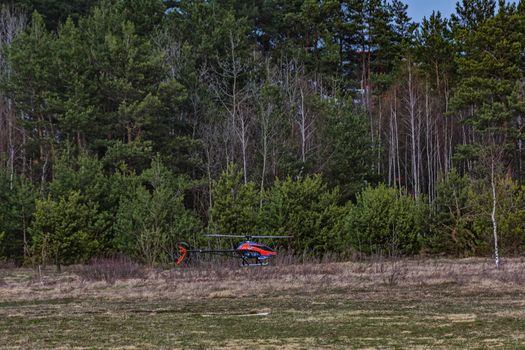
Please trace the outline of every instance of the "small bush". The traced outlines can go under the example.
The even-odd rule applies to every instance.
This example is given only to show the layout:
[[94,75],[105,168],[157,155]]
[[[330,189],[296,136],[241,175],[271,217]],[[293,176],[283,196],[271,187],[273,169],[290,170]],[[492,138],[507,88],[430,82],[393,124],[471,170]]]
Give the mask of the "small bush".
[[320,176],[307,176],[303,178],[294,179],[289,177],[284,180],[276,180],[271,188],[265,194],[265,204],[262,209],[261,214],[262,232],[270,232],[274,234],[289,235],[294,236],[291,240],[292,247],[296,254],[304,254],[316,257],[322,257],[327,254],[340,254],[342,244],[341,239],[344,234],[343,219],[347,209],[337,205],[339,194],[338,189],[330,190]]
[[439,183],[437,189],[437,195],[433,203],[432,208],[430,224],[430,233],[425,239],[424,243],[426,251],[432,254],[451,254],[457,256],[473,256],[481,253],[483,242],[473,229],[473,219],[477,214],[472,205],[473,192],[470,180],[466,175],[461,175],[454,169],[448,173],[446,178]]
[[425,220],[427,208],[424,203],[415,200],[407,195],[400,194],[398,190],[381,185],[376,188],[368,187],[357,198],[357,203],[350,207],[346,222],[346,227],[348,240],[353,250],[370,255],[375,254],[391,256],[417,254],[420,249],[421,238],[425,230]]
[[83,280],[92,281],[105,281],[110,284],[114,283],[118,280],[133,279],[137,278],[141,279],[145,279],[147,275],[143,266],[132,261],[126,257],[115,257],[113,258],[92,258],[88,264],[84,265],[76,272]]

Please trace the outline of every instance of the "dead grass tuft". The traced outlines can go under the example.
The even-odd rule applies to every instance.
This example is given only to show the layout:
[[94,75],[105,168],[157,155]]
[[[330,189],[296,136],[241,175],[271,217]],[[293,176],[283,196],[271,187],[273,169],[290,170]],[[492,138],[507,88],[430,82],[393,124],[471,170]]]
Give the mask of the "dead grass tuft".
[[3,269],[12,269],[16,267],[16,265],[14,261],[10,260],[4,260],[0,259],[0,270]]
[[224,266],[220,263],[202,263],[198,265],[179,266],[165,271],[148,269],[123,258],[113,259],[95,259],[88,265],[65,268],[61,274],[55,273],[52,268],[43,268],[41,272],[28,269],[15,269],[3,272],[0,288],[0,299],[16,301],[26,299],[83,297],[122,300],[133,298],[158,298],[207,299],[237,297],[316,295],[330,293],[359,293],[371,291],[395,295],[405,290],[438,289],[448,292],[456,290],[463,294],[492,293],[498,290],[519,292],[525,287],[525,262],[515,259],[508,259],[498,271],[489,259],[398,259],[364,260],[357,262],[306,262],[260,267],[241,267],[227,259]]
[[81,277],[83,281],[104,281],[110,284],[114,284],[117,280],[140,279],[145,279],[147,276],[147,271],[140,265],[132,261],[126,257],[115,257],[113,258],[92,258],[88,264],[81,266],[75,271],[77,275]]

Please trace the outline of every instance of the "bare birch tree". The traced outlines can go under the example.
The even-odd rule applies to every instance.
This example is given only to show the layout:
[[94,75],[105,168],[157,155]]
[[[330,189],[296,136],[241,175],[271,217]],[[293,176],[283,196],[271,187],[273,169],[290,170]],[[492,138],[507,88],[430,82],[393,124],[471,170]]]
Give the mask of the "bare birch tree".
[[408,120],[407,121],[409,130],[410,158],[412,184],[412,188],[415,198],[417,199],[421,193],[420,176],[421,165],[420,148],[421,118],[420,98],[418,88],[418,83],[416,78],[412,61],[409,58],[406,62],[407,72],[406,70],[407,78],[406,92],[403,99]]
[[[261,173],[260,188],[261,196],[260,205],[262,208],[262,194],[264,191],[267,166],[270,150],[272,146],[272,141],[277,134],[276,124],[274,120],[273,120],[277,107],[274,100],[272,100],[272,96],[267,94],[259,89],[257,92],[258,110],[259,111],[257,121],[259,132],[259,151],[262,158]],[[271,83],[272,79],[269,67],[267,70],[267,81]]]
[[228,49],[228,56],[223,60],[219,61],[219,65],[218,69],[211,69],[212,73],[209,77],[209,85],[215,96],[228,115],[226,131],[230,133],[224,140],[225,146],[231,150],[232,159],[236,153],[236,149],[240,149],[242,163],[244,175],[244,183],[248,183],[248,149],[250,141],[250,136],[252,120],[252,111],[249,105],[250,94],[251,90],[247,80],[246,76],[250,68],[249,65],[245,64],[239,56],[238,52],[241,41],[241,34],[230,31],[228,37],[229,42]]
[[499,268],[500,264],[500,257],[498,241],[498,224],[497,215],[498,201],[497,188],[499,180],[499,174],[501,174],[501,170],[504,152],[504,147],[502,144],[498,144],[495,137],[494,132],[490,132],[484,137],[485,141],[485,145],[481,155],[484,162],[484,167],[487,168],[491,195],[491,212],[490,216],[491,218],[493,239],[494,257],[496,268]]
[[322,97],[322,84],[316,80],[307,76],[305,72],[305,67],[296,60],[292,60],[285,65],[281,80],[283,89],[287,96],[288,110],[292,117],[292,122],[299,137],[299,159],[303,164],[307,162],[309,155],[314,148],[313,142],[316,130],[316,120],[318,116],[312,106],[312,101],[316,95]]
[[[5,157],[7,161],[7,168],[10,178],[10,186],[12,187],[14,178],[16,153],[22,148],[25,137],[22,137],[23,130],[19,128],[17,124],[15,107],[13,101],[0,91],[0,158]],[[26,27],[26,19],[24,15],[5,5],[0,8],[0,79],[8,79],[11,73],[9,65],[5,56],[5,50],[11,43],[19,32],[20,32]]]

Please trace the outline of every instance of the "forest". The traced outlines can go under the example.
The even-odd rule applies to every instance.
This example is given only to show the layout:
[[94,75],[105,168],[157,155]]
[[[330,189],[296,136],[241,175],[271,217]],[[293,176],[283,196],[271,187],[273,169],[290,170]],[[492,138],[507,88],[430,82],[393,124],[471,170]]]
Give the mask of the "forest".
[[399,0],[49,0],[3,1],[0,7],[0,260],[21,265],[86,263],[92,258],[122,255],[150,266],[174,262],[177,242],[203,243],[203,233],[269,234],[294,236],[284,247],[297,254],[348,258],[371,255],[392,256],[482,256],[495,258],[523,255],[525,249],[525,1],[460,0],[449,19],[436,11],[417,24],[407,15],[407,5]]

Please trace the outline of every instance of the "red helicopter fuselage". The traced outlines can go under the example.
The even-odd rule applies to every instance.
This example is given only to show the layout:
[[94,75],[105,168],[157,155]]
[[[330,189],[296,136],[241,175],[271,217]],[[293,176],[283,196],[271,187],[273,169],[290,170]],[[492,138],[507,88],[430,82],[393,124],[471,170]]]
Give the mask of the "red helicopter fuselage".
[[277,255],[277,252],[271,248],[267,246],[249,241],[245,241],[247,242],[241,243],[235,250],[244,255],[250,254],[250,256],[248,257],[267,258]]

